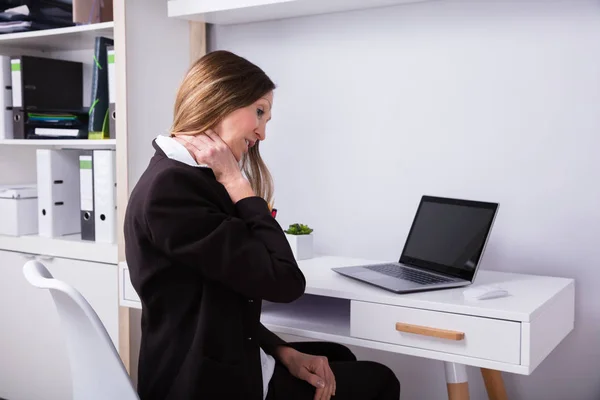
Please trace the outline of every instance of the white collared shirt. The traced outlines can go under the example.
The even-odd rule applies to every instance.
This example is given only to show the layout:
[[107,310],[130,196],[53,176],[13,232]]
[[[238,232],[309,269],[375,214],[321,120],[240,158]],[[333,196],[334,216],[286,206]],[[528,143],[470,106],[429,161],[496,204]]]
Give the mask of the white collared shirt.
[[166,155],[169,158],[183,163],[195,167],[209,167],[207,166],[198,164],[183,144],[180,143],[173,138],[169,136],[160,135],[156,137],[156,143]]
[[[157,144],[165,154],[169,158],[194,167],[208,167],[208,166],[198,164],[186,148],[180,143],[173,138],[168,136],[160,135],[155,139]],[[262,348],[260,348],[261,365],[263,382],[263,400],[267,397],[269,383],[273,375],[275,367],[275,359],[270,355],[266,354]]]

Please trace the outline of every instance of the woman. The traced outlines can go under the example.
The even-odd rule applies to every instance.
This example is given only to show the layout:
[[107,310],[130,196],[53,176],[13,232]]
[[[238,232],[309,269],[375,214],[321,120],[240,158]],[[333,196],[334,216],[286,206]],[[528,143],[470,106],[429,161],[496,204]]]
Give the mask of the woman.
[[219,51],[207,54],[192,66],[177,92],[171,137],[160,136],[153,142],[156,152],[131,194],[125,218],[126,256],[133,284],[143,303],[138,390],[142,400],[152,399],[317,400],[340,399],[395,400],[399,398],[399,382],[388,368],[372,362],[359,362],[348,349],[340,345],[324,343],[287,344],[260,323],[261,301],[290,302],[299,298],[305,290],[305,278],[299,269],[282,230],[270,213],[272,190],[271,177],[259,153],[259,142],[265,139],[265,126],[271,117],[274,85],[262,70],[248,61],[229,52]]

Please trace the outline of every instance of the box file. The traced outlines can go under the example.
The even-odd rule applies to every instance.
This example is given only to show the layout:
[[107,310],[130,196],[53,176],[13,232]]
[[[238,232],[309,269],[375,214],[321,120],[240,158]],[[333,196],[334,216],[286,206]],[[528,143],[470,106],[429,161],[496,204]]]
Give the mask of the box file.
[[94,197],[95,227],[95,238],[96,242],[111,243],[116,243],[116,209],[116,159],[114,150],[93,150]]
[[79,159],[80,151],[71,150],[37,149],[36,153],[37,171],[38,205],[39,235],[46,237],[57,237],[81,232],[80,215],[80,192]]
[[0,55],[0,109],[0,139],[13,139],[12,108],[12,89],[11,64],[9,56]]
[[81,236],[82,240],[95,241],[95,225],[94,202],[93,156],[92,154],[81,154],[79,158],[80,188],[80,210]]

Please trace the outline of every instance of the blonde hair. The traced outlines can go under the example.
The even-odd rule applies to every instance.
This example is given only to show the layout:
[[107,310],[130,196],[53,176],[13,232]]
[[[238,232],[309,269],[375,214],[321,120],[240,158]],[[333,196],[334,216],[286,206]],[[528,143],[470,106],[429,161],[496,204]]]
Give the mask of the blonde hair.
[[[200,58],[191,66],[179,87],[175,100],[173,124],[170,131],[171,136],[184,135],[199,135],[216,126],[229,114],[237,109],[249,106],[268,93],[275,89],[275,85],[267,75],[258,67],[247,60],[228,51],[214,51]],[[242,158],[242,169],[249,181],[256,195],[261,197],[273,208],[273,179],[259,152],[259,142]]]

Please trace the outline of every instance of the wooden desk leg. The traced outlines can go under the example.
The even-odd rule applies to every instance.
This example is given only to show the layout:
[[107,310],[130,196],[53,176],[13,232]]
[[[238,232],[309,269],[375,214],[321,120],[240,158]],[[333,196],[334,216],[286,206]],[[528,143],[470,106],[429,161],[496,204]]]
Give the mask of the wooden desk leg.
[[444,362],[448,394],[448,400],[469,400],[469,394],[468,379],[465,365],[447,362]]
[[505,388],[501,372],[500,371],[481,368],[482,374],[486,388],[489,400],[508,400],[507,394]]

